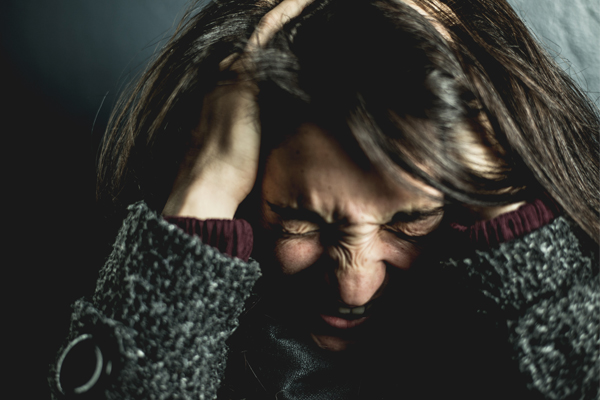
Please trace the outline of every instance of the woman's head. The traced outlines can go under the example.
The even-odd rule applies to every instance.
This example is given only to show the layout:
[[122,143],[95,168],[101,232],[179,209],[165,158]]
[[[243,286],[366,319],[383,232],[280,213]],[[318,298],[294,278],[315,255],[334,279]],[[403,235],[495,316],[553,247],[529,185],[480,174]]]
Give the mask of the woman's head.
[[[597,154],[598,112],[539,48],[506,2],[482,0],[405,2],[390,0],[368,1],[316,1],[277,33],[264,50],[255,53],[255,73],[261,89],[259,99],[265,147],[274,147],[303,122],[316,123],[343,141],[356,141],[371,163],[390,169],[397,165],[446,194],[447,200],[483,205],[513,202],[547,190],[590,234],[598,225]],[[220,70],[219,64],[227,55],[243,52],[245,42],[264,13],[273,6],[268,2],[235,1],[212,4],[183,24],[115,116],[100,161],[98,193],[101,199],[126,203],[142,198],[158,209],[166,199],[191,130],[198,122],[203,96],[218,83],[234,78],[235,74]],[[469,143],[477,143],[478,154],[473,155]]]
[[[260,226],[256,228],[255,244],[266,274],[281,276],[274,283],[285,295],[277,297],[286,304],[282,317],[291,317],[309,331],[321,347],[340,351],[371,329],[373,315],[378,313],[383,297],[397,290],[397,279],[390,278],[396,271],[409,270],[440,224],[444,214],[444,197],[442,193],[414,179],[399,170],[393,174],[365,161],[357,163],[356,158],[365,157],[358,148],[339,141],[332,135],[315,124],[302,124],[295,133],[269,155],[266,161],[260,187]],[[403,174],[403,182],[398,181],[396,174]]]

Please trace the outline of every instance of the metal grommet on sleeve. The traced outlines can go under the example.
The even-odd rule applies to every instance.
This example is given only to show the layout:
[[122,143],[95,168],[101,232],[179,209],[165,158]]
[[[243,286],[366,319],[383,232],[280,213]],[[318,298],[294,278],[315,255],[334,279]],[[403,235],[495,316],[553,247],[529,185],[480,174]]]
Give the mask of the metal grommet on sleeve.
[[112,368],[112,362],[102,350],[91,334],[84,334],[79,336],[68,344],[58,359],[56,371],[56,382],[60,393],[69,397],[84,398],[88,397],[91,393],[97,393],[99,387],[106,377],[110,375]]

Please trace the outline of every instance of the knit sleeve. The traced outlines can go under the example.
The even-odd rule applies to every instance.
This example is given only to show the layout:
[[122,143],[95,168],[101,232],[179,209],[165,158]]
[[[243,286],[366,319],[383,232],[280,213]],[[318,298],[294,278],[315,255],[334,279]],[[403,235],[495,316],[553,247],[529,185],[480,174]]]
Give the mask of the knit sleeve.
[[519,238],[536,230],[548,224],[557,217],[560,213],[558,206],[552,199],[545,197],[534,200],[521,206],[516,210],[502,214],[490,220],[482,220],[474,222],[472,225],[467,226],[456,223],[451,223],[451,229],[457,234],[465,238],[474,245],[480,248],[487,248]]
[[[81,337],[92,338],[105,366],[100,373],[103,377],[94,388],[86,388],[95,398],[120,399],[158,399],[177,398],[211,399],[215,397],[226,363],[226,341],[238,324],[237,319],[252,288],[260,274],[257,263],[230,257],[205,244],[196,236],[189,235],[148,209],[144,202],[131,206],[117,238],[111,255],[100,273],[95,294],[91,300],[80,299],[74,306],[69,344]],[[58,366],[52,379],[56,397],[61,397],[66,388]]]
[[247,221],[239,219],[228,220],[224,219],[215,219],[201,220],[189,217],[185,217],[165,216],[164,219],[170,223],[176,225],[190,235],[195,235],[202,239],[203,243],[214,247],[223,253],[247,261],[252,251],[253,241],[253,234],[251,226]]
[[596,245],[590,243],[589,239],[579,234],[576,226],[565,217],[559,217],[550,223],[517,239],[508,241],[495,246],[473,250],[472,254],[445,263],[446,269],[455,269],[468,275],[468,283],[499,308],[506,319],[505,324],[514,358],[533,396],[552,399],[598,399],[600,371],[600,286]]

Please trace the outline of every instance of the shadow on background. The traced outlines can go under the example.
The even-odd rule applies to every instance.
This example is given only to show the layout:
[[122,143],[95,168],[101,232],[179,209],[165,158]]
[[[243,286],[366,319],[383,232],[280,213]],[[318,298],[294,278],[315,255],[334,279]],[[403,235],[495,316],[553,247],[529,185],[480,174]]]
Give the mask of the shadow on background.
[[49,399],[47,384],[48,368],[68,331],[72,303],[78,298],[92,293],[97,272],[102,263],[107,241],[105,229],[94,206],[95,164],[97,147],[107,123],[110,111],[121,89],[142,72],[147,62],[172,31],[189,2],[185,0],[102,1],[84,0],[56,0],[52,1],[10,0],[0,3],[0,64],[2,73],[3,123],[4,182],[5,227],[9,237],[3,241],[5,259],[3,263],[5,303],[4,344],[7,348],[9,372],[2,377],[10,386],[4,391],[14,397],[32,399]]

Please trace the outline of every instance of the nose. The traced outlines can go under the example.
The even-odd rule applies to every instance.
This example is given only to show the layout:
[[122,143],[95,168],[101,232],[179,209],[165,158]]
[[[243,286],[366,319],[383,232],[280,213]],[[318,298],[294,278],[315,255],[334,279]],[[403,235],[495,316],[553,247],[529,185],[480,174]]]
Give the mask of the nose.
[[337,283],[339,294],[339,300],[350,306],[361,306],[373,299],[386,280],[386,265],[382,260],[378,260],[373,254],[355,254],[358,252],[347,252],[344,257],[337,257],[334,276]]

